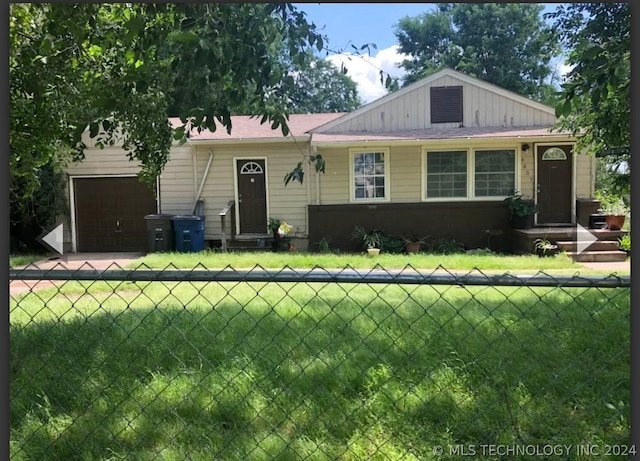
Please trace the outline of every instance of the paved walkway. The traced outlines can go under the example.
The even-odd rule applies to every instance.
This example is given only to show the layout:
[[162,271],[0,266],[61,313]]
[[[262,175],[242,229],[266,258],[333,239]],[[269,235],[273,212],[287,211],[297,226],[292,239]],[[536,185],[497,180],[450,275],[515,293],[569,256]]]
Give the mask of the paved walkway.
[[[28,266],[23,267],[40,270],[47,270],[54,269],[61,270],[90,269],[102,270],[124,268],[130,263],[143,256],[143,253],[71,253],[63,256],[45,259],[35,262]],[[14,295],[27,292],[36,289],[48,288],[57,284],[64,283],[45,280],[33,281],[12,280],[9,285],[10,291],[10,295]]]
[[[142,257],[143,253],[71,253],[62,257],[45,259],[34,263],[29,267],[42,270],[57,269],[67,270],[84,269],[93,269],[100,270],[124,268],[129,264]],[[630,259],[623,262],[599,262],[579,263],[584,267],[605,272],[623,275],[630,274]],[[14,280],[10,282],[10,295],[14,295],[26,292],[35,289],[47,288],[63,282],[41,281],[22,281]]]

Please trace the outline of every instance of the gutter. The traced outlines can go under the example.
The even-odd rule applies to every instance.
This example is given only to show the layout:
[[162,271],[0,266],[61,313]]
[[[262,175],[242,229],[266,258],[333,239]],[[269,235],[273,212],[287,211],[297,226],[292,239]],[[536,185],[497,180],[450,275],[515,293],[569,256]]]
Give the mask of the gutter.
[[303,136],[275,138],[244,138],[222,139],[191,139],[187,141],[187,144],[196,145],[203,145],[210,144],[214,145],[227,144],[255,144],[278,143],[297,143],[310,141],[311,137],[307,135],[301,135]]

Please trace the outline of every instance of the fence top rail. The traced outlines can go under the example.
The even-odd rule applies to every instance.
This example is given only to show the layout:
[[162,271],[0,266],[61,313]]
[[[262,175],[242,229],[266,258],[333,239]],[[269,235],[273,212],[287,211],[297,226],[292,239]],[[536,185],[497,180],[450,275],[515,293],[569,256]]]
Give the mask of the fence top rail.
[[577,273],[573,275],[552,275],[541,272],[531,275],[515,275],[507,272],[500,274],[486,274],[478,270],[467,273],[456,273],[443,270],[421,271],[411,268],[394,270],[386,269],[324,269],[320,268],[304,269],[267,269],[259,268],[240,270],[227,267],[223,269],[195,269],[191,270],[167,269],[125,269],[113,270],[82,269],[74,270],[52,269],[48,270],[30,269],[10,269],[9,280],[36,281],[46,280],[53,281],[87,281],[192,282],[295,282],[322,283],[335,282],[340,283],[395,284],[510,286],[619,288],[630,287],[630,276],[619,276],[615,274],[604,276],[584,276]]

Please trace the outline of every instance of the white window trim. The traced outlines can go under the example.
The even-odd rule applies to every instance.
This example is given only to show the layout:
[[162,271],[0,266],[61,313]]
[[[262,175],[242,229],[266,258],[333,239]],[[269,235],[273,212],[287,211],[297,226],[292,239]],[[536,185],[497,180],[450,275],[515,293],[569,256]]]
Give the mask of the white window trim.
[[[515,190],[520,190],[521,151],[520,146],[510,146],[467,148],[449,148],[427,147],[423,146],[422,150],[421,165],[421,178],[422,176],[421,199],[422,202],[460,202],[483,201],[503,201],[507,196],[475,196],[475,151],[502,150],[515,150],[515,169],[514,176]],[[444,197],[430,198],[426,197],[427,184],[426,163],[427,156],[430,151],[433,152],[458,152],[465,151],[467,155],[467,197]]]
[[[382,148],[377,147],[373,147],[368,149],[362,148],[349,148],[349,185],[350,203],[385,203],[391,201],[390,192],[390,180],[391,176],[390,171],[390,149],[386,147]],[[385,186],[385,198],[355,198],[354,163],[354,157],[356,154],[369,153],[376,153],[378,152],[383,153],[385,170],[384,176]]]

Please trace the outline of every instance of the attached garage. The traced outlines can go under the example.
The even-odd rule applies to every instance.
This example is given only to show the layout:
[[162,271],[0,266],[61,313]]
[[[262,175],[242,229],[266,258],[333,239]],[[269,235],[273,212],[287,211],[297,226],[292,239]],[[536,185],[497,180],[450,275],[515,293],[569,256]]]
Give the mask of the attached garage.
[[158,211],[153,190],[146,185],[140,182],[137,177],[94,177],[90,178],[72,178],[76,239],[78,252],[116,252],[145,251],[147,246],[147,231],[144,216]]

